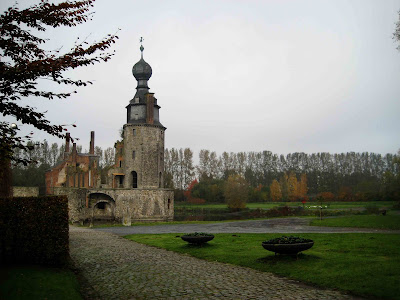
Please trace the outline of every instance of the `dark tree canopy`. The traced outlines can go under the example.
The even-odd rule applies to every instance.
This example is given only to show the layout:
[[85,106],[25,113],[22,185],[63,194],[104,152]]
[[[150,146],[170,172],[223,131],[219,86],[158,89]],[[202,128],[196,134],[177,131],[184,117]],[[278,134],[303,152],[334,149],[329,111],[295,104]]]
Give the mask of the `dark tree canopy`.
[[[71,49],[62,53],[60,49],[51,51],[45,50],[44,45],[47,40],[38,36],[52,27],[73,27],[90,20],[90,10],[96,0],[68,1],[56,4],[43,0],[38,4],[22,10],[15,6],[11,7],[0,16],[0,47],[1,51],[0,62],[0,111],[3,116],[11,116],[23,124],[29,124],[51,135],[64,138],[66,129],[64,125],[54,124],[46,119],[46,112],[38,112],[34,107],[22,104],[20,100],[27,97],[37,97],[51,100],[55,98],[66,98],[76,91],[55,92],[38,88],[38,80],[45,79],[63,85],[79,87],[84,86],[92,82],[72,79],[62,75],[65,71],[109,60],[113,54],[107,51],[118,37],[110,34],[100,41],[90,44],[84,41],[80,43],[76,42]],[[18,129],[10,129],[10,124],[6,122],[0,122],[0,154],[2,158],[8,158],[26,164],[26,160],[16,160],[12,154],[14,148],[27,149],[27,141],[30,136],[20,137],[16,135]]]

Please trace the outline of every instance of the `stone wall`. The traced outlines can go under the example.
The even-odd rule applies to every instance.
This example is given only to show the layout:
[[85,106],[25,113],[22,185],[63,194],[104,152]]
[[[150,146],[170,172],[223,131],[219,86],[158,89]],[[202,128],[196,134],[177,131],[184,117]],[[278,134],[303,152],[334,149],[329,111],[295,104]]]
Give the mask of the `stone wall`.
[[68,196],[69,202],[69,218],[71,222],[75,222],[89,220],[93,218],[106,219],[113,219],[124,224],[129,226],[134,221],[172,221],[174,216],[174,195],[173,190],[165,189],[96,189],[74,188],[55,188],[55,194],[61,195],[64,194]]
[[164,134],[165,128],[161,126],[144,124],[146,125],[124,124],[124,158],[123,167],[125,176],[124,183],[124,188],[132,188],[132,182],[133,178],[132,173],[133,171],[137,173],[137,180],[138,188],[156,188],[163,187],[163,179],[164,161],[163,157],[164,151]]
[[20,187],[14,186],[13,189],[13,197],[37,197],[39,194],[39,187]]

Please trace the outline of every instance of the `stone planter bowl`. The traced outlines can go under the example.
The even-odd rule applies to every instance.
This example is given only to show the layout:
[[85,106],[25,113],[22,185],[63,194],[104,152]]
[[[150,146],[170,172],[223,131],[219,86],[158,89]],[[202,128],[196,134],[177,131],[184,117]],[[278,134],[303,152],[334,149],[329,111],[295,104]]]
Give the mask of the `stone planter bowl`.
[[207,242],[213,239],[214,237],[213,235],[209,236],[191,236],[183,235],[185,236],[181,236],[181,239],[189,243],[194,244],[202,244]]
[[270,251],[275,252],[275,256],[277,253],[282,254],[290,254],[294,255],[300,252],[310,249],[314,244],[313,240],[312,242],[301,243],[289,244],[272,244],[264,243],[263,241],[262,245],[265,249]]

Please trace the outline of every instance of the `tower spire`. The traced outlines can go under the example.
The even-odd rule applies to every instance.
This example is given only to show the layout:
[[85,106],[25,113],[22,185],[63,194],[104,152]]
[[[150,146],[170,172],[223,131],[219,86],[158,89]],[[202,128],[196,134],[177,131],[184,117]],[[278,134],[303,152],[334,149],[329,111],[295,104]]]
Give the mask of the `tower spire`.
[[142,60],[143,58],[143,51],[144,49],[143,44],[143,40],[144,40],[142,36],[140,39],[141,47],[140,45],[141,55]]

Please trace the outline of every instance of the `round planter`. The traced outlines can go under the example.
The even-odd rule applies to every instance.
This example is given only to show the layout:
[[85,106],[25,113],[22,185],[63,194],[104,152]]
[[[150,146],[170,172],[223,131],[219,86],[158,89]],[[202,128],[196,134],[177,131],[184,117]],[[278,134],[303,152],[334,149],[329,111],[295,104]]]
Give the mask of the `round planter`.
[[181,236],[181,239],[189,243],[194,244],[202,244],[207,242],[213,239],[215,237],[213,236],[191,236],[183,235],[185,236]]
[[314,244],[313,240],[312,242],[301,243],[291,244],[268,244],[263,242],[262,245],[265,249],[276,253],[283,254],[296,254],[303,251],[310,249]]

